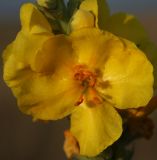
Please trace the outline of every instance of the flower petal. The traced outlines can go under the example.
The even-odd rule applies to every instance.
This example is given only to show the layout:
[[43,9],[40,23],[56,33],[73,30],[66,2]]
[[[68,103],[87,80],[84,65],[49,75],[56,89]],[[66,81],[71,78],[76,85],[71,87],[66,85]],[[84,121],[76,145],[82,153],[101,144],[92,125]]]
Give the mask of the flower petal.
[[133,43],[124,39],[121,39],[121,46],[119,43],[119,48],[117,48],[117,52],[112,50],[110,50],[110,55],[107,60],[102,71],[103,71],[103,82],[99,84],[98,90],[104,95],[104,97],[118,108],[122,109],[129,108],[134,108],[147,105],[153,94],[153,68],[151,64],[146,57],[143,52],[138,49]]
[[[53,44],[46,44],[47,35],[46,38],[42,35],[26,37],[26,35],[23,35],[23,32],[20,32],[18,36],[14,42],[10,45],[7,48],[4,52],[3,56],[4,62],[4,79],[7,84],[12,90],[18,101],[18,104],[21,110],[25,113],[31,115],[36,119],[45,119],[43,120],[57,119],[61,118],[71,113],[75,106],[74,106],[80,96],[81,92],[81,88],[77,88],[77,86],[72,79],[73,75],[72,71],[70,67],[72,65],[70,60],[65,59],[67,63],[64,63],[62,59],[61,60],[57,59],[58,65],[57,69],[53,73],[47,73],[50,65],[48,60],[47,64],[43,64],[44,59],[42,57],[43,52],[37,52],[42,46],[43,42],[45,45],[43,47],[46,52],[44,52],[46,57],[52,59],[50,55],[49,49],[44,47],[48,47]],[[62,58],[66,58],[68,53],[68,49],[63,43],[62,49],[57,49],[58,46],[55,44],[59,44],[59,39],[63,41],[64,41],[62,36],[56,37],[56,42],[53,37],[53,41],[49,40],[56,45],[54,49],[56,50],[51,51],[52,55],[57,53],[57,55],[62,54]],[[36,59],[36,70],[33,70],[31,65],[34,64],[34,59]],[[50,49],[53,49],[52,45]],[[53,60],[52,64],[55,62]],[[63,62],[61,64],[58,62]]]
[[79,9],[78,9],[76,13],[73,15],[71,25],[70,24],[71,28],[72,31],[84,28],[87,28],[94,27],[95,23],[94,25],[95,21],[94,16],[91,12],[85,10]]
[[[36,9],[34,5],[30,4],[26,4],[22,6],[20,15],[21,17],[22,28],[20,32],[18,33],[16,38],[9,47],[7,47],[6,51],[5,49],[3,54],[4,66],[4,79],[7,83],[10,79],[14,79],[14,74],[17,74],[20,70],[24,70],[26,68],[30,67],[32,64],[37,53],[37,52],[42,46],[45,41],[53,36],[53,35],[50,31],[50,27],[47,21],[41,13]],[[39,32],[43,34],[35,34],[31,31],[31,27],[39,28],[43,28]]]
[[47,20],[46,19],[42,14],[34,5],[30,3],[28,3],[24,4],[21,8],[20,13],[21,22],[22,26],[23,29],[31,33],[31,34],[46,33],[52,32],[51,27]]
[[106,29],[107,30],[112,33],[116,35],[127,39],[134,42],[137,46],[138,45],[144,40],[148,38],[147,32],[145,30],[141,23],[139,22],[137,18],[130,14],[120,12],[120,13],[113,14],[108,21]]
[[[71,81],[66,77],[61,77],[57,76],[52,78],[47,76],[40,77],[36,76],[38,77],[34,77],[34,79],[26,79],[33,81],[29,84],[25,81],[22,86],[18,95],[18,104],[23,112],[34,117],[34,119],[50,120],[54,120],[63,118],[71,113],[74,108],[76,107],[75,104],[76,102],[79,98],[81,93],[81,89],[75,86],[77,85]],[[26,90],[26,87],[30,87],[28,88]]]
[[157,48],[149,39],[149,37],[146,31],[143,26],[138,19],[134,16],[130,14],[124,13],[115,13],[117,14],[113,14],[108,21],[106,28],[106,30],[107,30],[113,33],[118,36],[123,37],[129,40],[134,42],[147,56],[153,65],[154,69],[154,74],[155,80],[154,87],[156,91],[157,89],[157,64],[156,60],[157,54]]
[[10,46],[5,49],[3,54],[4,66],[4,80],[7,81],[14,78],[14,74],[29,67],[34,63],[34,59],[36,55],[38,50],[42,47],[43,43],[53,35],[44,35],[46,34],[38,35],[34,35],[28,34],[22,31],[20,31],[17,36],[15,40],[12,42]]
[[51,73],[54,72],[55,69],[57,69],[57,67],[60,67],[64,65],[72,66],[74,62],[74,59],[71,42],[70,41],[66,36],[62,35],[55,35],[57,36],[53,36],[43,43],[42,47],[39,49],[34,59],[34,61],[32,65],[33,70],[37,72]]
[[71,121],[71,131],[78,141],[80,146],[80,153],[81,155],[92,156],[96,156],[110,145],[114,143],[120,136],[122,132],[122,122],[121,118],[117,112],[109,103],[105,102],[102,106],[102,104],[97,106],[91,107],[89,107],[85,104],[83,104],[76,109],[72,114]]
[[[18,34],[16,38],[5,50],[3,54],[4,66],[4,79],[7,84],[12,90],[14,94],[18,100],[18,104],[21,110],[25,113],[31,115],[36,119],[46,119],[44,120],[52,119],[56,119],[61,118],[67,115],[72,111],[75,106],[74,105],[79,98],[80,94],[80,88],[77,88],[72,78],[72,71],[69,67],[72,61],[65,59],[69,65],[65,64],[62,59],[61,61],[62,65],[58,65],[59,67],[55,73],[48,74],[47,70],[50,66],[50,60],[54,59],[51,58],[50,51],[52,48],[52,56],[62,54],[61,58],[68,57],[63,55],[63,50],[66,55],[71,51],[68,52],[68,45],[64,44],[57,50],[59,43],[65,42],[69,43],[61,36],[54,36],[50,33],[34,34],[23,28]],[[51,59],[46,61],[47,63],[43,65],[43,56]],[[28,23],[25,23],[24,26],[26,27]],[[44,56],[43,52],[46,54]],[[43,51],[45,49],[46,52]]]
[[106,22],[108,18],[110,13],[109,8],[106,1],[104,0],[85,0],[81,3],[80,8],[81,9],[92,12],[94,15],[96,20],[95,25],[97,27],[101,29],[104,29],[106,25]]
[[[62,67],[56,71],[55,74],[51,75],[36,73],[32,71],[28,68],[16,73],[16,74],[13,79],[7,81],[8,84],[11,88],[14,94],[18,101],[18,105],[21,111],[25,113],[25,114],[32,115],[34,119],[51,120],[59,119],[64,117],[71,113],[74,108],[75,108],[75,104],[80,97],[81,93],[81,88],[79,88],[71,78],[72,74],[68,68],[64,68]],[[16,63],[16,60],[13,61]]]
[[[74,53],[78,58],[78,63],[87,65],[90,68],[96,68],[94,69],[101,67],[108,55],[108,50],[110,46],[109,47],[107,46],[108,42],[109,41],[113,38],[112,34],[109,34],[94,28],[88,28],[86,29],[82,29],[72,32],[72,34],[70,35],[72,43],[72,48],[73,46]],[[115,36],[114,37],[115,39]]]

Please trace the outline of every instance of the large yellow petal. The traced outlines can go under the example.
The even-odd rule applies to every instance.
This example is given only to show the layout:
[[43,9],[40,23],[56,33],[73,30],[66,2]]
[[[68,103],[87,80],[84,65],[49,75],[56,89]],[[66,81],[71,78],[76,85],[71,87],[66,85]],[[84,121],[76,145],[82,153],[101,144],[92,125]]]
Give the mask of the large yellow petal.
[[37,71],[35,72],[51,73],[55,71],[58,67],[61,67],[65,65],[72,66],[74,65],[74,57],[71,42],[66,36],[62,35],[57,35],[50,38],[46,41],[44,42],[42,46],[38,51],[34,59],[34,61],[32,65],[33,70]]
[[101,29],[104,29],[106,25],[110,13],[109,8],[106,1],[104,0],[86,0],[82,2],[80,6],[80,10],[81,9],[92,12],[94,15],[96,20],[95,21],[95,26]]
[[24,4],[21,8],[20,13],[21,22],[22,26],[22,29],[27,31],[33,34],[44,33],[48,33],[52,31],[51,28],[50,24],[48,22],[44,16],[34,5],[30,3],[28,3]]
[[155,91],[157,87],[157,48],[149,39],[149,37],[144,27],[136,17],[130,14],[124,13],[115,13],[117,14],[113,14],[108,21],[106,28],[109,31],[119,36],[127,39],[134,42],[147,56],[153,65],[154,69],[155,82],[154,85]]
[[[34,119],[50,120],[54,120],[63,118],[71,113],[74,108],[76,107],[75,104],[78,100],[81,94],[81,88],[77,87],[75,83],[72,81],[67,73],[70,71],[62,69],[61,73],[57,73],[51,77],[51,76],[34,75],[34,77],[30,75],[30,77],[25,79],[18,89],[16,86],[13,90],[18,99],[18,104],[21,110],[25,113],[34,117]],[[65,72],[64,74],[62,73]]]
[[[74,108],[76,103],[80,97],[81,92],[81,88],[77,87],[77,86],[73,80],[73,71],[71,67],[73,66],[71,59],[71,51],[68,47],[71,43],[67,41],[64,36],[57,36],[51,37],[47,40],[47,35],[46,38],[40,35],[32,36],[28,37],[21,32],[20,32],[18,36],[14,42],[10,45],[7,48],[4,52],[4,79],[7,84],[12,90],[18,101],[18,105],[21,111],[29,115],[31,115],[36,119],[41,119],[46,120],[63,118],[65,116],[71,113]],[[55,73],[51,71],[51,65],[55,66],[56,63]],[[59,44],[62,43],[62,46]]]
[[[102,66],[102,63],[103,65],[105,61],[108,56],[108,50],[113,49],[117,50],[117,48],[115,44],[116,43],[118,38],[106,32],[104,32],[98,29],[92,28],[88,28],[86,29],[82,29],[72,32],[72,35],[71,33],[70,37],[72,41],[72,45],[74,52],[78,59],[78,63],[87,65],[90,68],[94,68],[96,69]],[[115,43],[112,43],[115,45],[110,46],[109,43],[112,39]]]
[[[34,72],[29,69],[31,68],[26,68],[20,71],[17,71],[14,75],[13,79],[8,80],[7,82],[8,86],[10,86],[14,94],[17,99],[20,110],[26,114],[31,115],[32,115],[34,119],[50,120],[59,119],[64,117],[71,113],[72,110],[76,107],[75,104],[78,100],[80,97],[81,92],[81,88],[77,87],[76,83],[72,80],[73,72],[68,67],[66,68],[61,67],[61,68],[56,71],[53,75],[49,74],[47,75]],[[16,60],[13,61],[16,63]]]
[[13,78],[15,73],[18,71],[23,70],[26,68],[30,67],[34,62],[34,59],[37,53],[37,52],[42,46],[45,41],[51,37],[51,35],[44,35],[46,34],[38,35],[34,35],[28,34],[22,31],[20,31],[17,36],[16,39],[12,42],[10,46],[5,49],[3,54],[4,66],[4,80],[8,81],[9,80]]
[[113,144],[120,136],[122,132],[122,122],[121,118],[117,112],[109,103],[105,102],[106,103],[97,106],[89,107],[85,104],[85,103],[80,106],[72,113],[71,122],[71,131],[78,141],[79,142],[80,150],[80,154],[92,157],[90,156],[95,156],[97,155],[109,146]]
[[[24,28],[19,32],[16,38],[5,50],[3,54],[4,66],[4,79],[7,84],[12,90],[18,101],[18,104],[21,110],[25,113],[31,115],[36,119],[46,119],[44,120],[52,119],[56,119],[61,118],[69,114],[78,100],[80,95],[80,88],[75,87],[75,84],[72,79],[73,75],[72,71],[69,67],[71,62],[66,59],[64,55],[70,54],[71,52],[68,47],[70,45],[62,44],[60,47],[60,42],[70,44],[63,37],[65,36],[55,36],[48,32],[45,33],[42,29],[40,34],[35,34],[26,29],[31,24],[39,25],[41,27],[40,23],[36,23],[33,18],[25,17],[26,21],[22,23]],[[58,65],[59,69],[53,74],[47,73],[47,68],[49,72],[50,63],[57,64],[57,60],[62,65]],[[36,18],[42,22],[41,15],[37,13]],[[33,6],[29,4],[23,7],[26,8],[21,10],[24,11],[28,6],[28,8]],[[58,58],[54,60],[52,57],[54,57],[57,55]],[[63,57],[67,63],[63,63]],[[30,11],[28,10],[28,16]],[[45,57],[43,60],[43,55]],[[46,61],[47,57],[49,59]],[[59,59],[60,56],[62,59]]]
[[109,54],[110,54],[107,61],[105,62],[103,70],[102,69],[103,75],[103,82],[100,82],[98,89],[103,95],[105,99],[109,101],[113,104],[118,108],[122,109],[129,108],[135,108],[140,106],[144,106],[148,103],[151,98],[153,94],[153,68],[151,64],[146,57],[144,53],[137,48],[133,43],[124,39],[121,39],[121,44],[115,53],[111,50]]
[[[9,47],[5,50],[3,54],[4,66],[4,77],[5,81],[8,81],[9,79],[13,79],[15,73],[25,69],[26,68],[30,67],[30,66],[33,62],[38,50],[40,49],[45,41],[53,36],[53,35],[50,31],[50,27],[47,21],[44,17],[36,8],[36,7],[31,4],[26,4],[22,6],[20,15],[21,17],[22,28],[20,32],[18,33],[16,38]],[[42,34],[34,34],[32,33],[37,33],[32,30],[34,28],[39,28],[38,33]]]
[[138,45],[144,40],[148,38],[148,37],[147,33],[142,25],[135,16],[125,13],[115,13],[117,14],[113,14],[108,21],[106,29],[107,30],[116,35],[127,39],[134,42],[137,46]]

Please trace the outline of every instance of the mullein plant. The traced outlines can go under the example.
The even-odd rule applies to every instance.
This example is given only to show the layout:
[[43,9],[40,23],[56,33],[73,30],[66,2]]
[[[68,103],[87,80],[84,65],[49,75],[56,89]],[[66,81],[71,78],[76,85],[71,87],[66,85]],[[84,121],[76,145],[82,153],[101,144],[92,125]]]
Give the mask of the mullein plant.
[[23,4],[20,11],[21,29],[12,43],[7,46],[3,53],[4,72],[4,80],[11,89],[14,95],[17,99],[17,104],[22,112],[33,117],[33,120],[55,120],[67,117],[70,121],[70,129],[66,130],[64,134],[65,135],[64,150],[68,159],[85,160],[131,160],[134,152],[134,148],[131,144],[137,139],[144,137],[148,139],[152,136],[153,128],[153,122],[148,116],[154,111],[157,106],[156,90],[157,86],[157,47],[151,42],[147,33],[137,18],[132,15],[125,13],[116,13],[111,15],[107,2],[104,0],[69,0],[66,4],[64,0],[38,0],[35,4],[29,3]]

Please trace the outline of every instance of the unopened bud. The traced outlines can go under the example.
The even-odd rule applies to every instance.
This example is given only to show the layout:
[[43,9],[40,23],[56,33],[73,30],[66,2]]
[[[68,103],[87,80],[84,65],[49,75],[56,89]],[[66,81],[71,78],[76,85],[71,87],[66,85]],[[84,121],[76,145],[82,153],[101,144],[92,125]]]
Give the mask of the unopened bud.
[[80,9],[74,14],[71,24],[71,29],[73,30],[77,30],[83,28],[94,27],[94,16],[91,12]]
[[71,158],[75,155],[79,155],[79,146],[77,141],[70,131],[68,130],[67,130],[64,132],[65,140],[63,148],[65,153],[68,159],[69,158],[70,159]]

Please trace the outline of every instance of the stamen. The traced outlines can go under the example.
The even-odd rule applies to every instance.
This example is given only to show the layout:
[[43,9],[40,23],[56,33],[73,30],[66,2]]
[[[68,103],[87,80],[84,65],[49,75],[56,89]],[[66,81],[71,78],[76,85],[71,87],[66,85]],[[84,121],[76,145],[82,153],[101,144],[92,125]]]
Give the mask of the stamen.
[[77,66],[76,65],[75,70],[74,79],[80,82],[80,84],[84,87],[88,87],[86,86],[90,87],[94,87],[96,82],[96,75],[88,70],[83,66],[79,66],[81,65]]
[[75,106],[79,106],[82,102],[83,104],[84,98],[84,96],[82,94],[79,99],[75,104]]
[[[81,95],[77,102],[76,101],[75,106],[79,106],[84,100],[89,101],[90,101],[91,104],[98,104],[102,103],[102,102],[101,98],[98,97],[94,88],[96,83],[96,78],[97,78],[96,74],[90,71],[89,71],[87,67],[82,65],[77,65],[76,67],[75,65],[74,72],[74,80],[78,81],[80,85],[80,87],[83,87],[83,90]],[[92,97],[88,99],[87,96],[87,95],[92,96]]]

